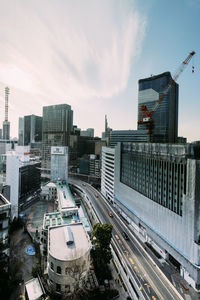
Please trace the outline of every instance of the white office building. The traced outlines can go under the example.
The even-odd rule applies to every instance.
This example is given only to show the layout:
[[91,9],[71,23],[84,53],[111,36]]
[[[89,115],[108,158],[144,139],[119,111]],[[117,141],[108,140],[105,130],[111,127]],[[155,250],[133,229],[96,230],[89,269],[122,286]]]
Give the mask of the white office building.
[[51,181],[56,182],[59,180],[62,181],[68,182],[68,147],[60,146],[52,146],[51,149]]
[[101,193],[109,200],[113,202],[114,200],[114,181],[115,161],[115,148],[106,147],[102,147],[102,161],[101,180]]

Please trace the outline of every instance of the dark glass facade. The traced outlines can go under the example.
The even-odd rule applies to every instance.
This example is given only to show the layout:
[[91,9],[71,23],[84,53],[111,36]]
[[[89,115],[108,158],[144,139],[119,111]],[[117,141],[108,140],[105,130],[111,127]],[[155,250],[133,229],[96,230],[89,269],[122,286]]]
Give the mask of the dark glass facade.
[[[154,121],[153,133],[151,137],[151,142],[155,142],[174,143],[177,141],[178,131],[178,84],[174,83],[166,96],[158,107],[156,111],[154,112],[152,117]],[[170,72],[166,72],[159,75],[144,79],[139,80],[138,107],[138,122],[140,119],[140,109],[142,105],[145,105],[150,112],[153,109],[156,103],[160,96],[166,88],[172,78]],[[146,124],[138,124],[138,129],[146,129]]]
[[121,168],[120,181],[130,187],[147,197],[165,207],[180,215],[182,215],[183,194],[186,194],[186,177],[187,163],[186,159],[179,159],[163,157],[157,154],[153,155],[150,153],[142,153],[131,148],[130,144],[122,144],[121,153]]
[[43,153],[43,167],[49,169],[50,169],[50,154],[51,146],[69,146],[70,136],[73,129],[73,112],[70,105],[64,104],[56,105],[51,106],[43,107],[43,127],[42,131]]
[[24,117],[24,145],[28,145],[32,142],[41,142],[42,140],[42,117],[34,115],[29,115]]
[[41,167],[41,163],[38,162],[38,163],[29,164],[24,166],[19,169],[19,202],[20,206],[24,204],[26,200],[29,195],[33,195],[35,191],[36,192],[40,191],[41,185],[41,173],[40,169]]

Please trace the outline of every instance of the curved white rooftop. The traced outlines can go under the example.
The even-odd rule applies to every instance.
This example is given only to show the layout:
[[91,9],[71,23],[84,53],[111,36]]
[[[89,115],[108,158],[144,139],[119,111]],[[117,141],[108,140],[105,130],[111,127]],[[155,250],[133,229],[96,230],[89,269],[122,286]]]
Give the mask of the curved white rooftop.
[[[82,222],[77,224],[63,225],[61,226],[49,227],[49,249],[50,255],[56,259],[64,261],[68,261],[75,260],[85,255],[89,250],[91,246],[91,241],[90,243],[89,237],[84,228]],[[73,241],[74,241],[71,245],[67,245],[66,240],[66,232],[67,226],[69,226],[71,230],[73,237]]]

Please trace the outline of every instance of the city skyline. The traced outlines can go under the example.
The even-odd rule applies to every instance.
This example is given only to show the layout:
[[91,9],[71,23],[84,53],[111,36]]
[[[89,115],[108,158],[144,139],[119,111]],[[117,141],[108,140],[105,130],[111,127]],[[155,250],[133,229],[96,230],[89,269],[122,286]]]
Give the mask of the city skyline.
[[[107,115],[109,127],[116,129],[137,129],[138,80],[167,71],[171,72],[172,76],[191,50],[196,51],[196,55],[179,79],[179,106],[178,135],[187,137],[189,141],[199,140],[198,127],[199,123],[198,114],[200,107],[197,91],[200,72],[200,60],[198,51],[200,44],[198,37],[200,1],[196,0],[183,0],[180,7],[180,1],[173,1],[173,8],[170,2],[163,7],[161,1],[153,0],[141,4],[137,1],[77,1],[20,1],[12,0],[4,2],[0,0],[0,31],[1,49],[0,72],[0,90],[1,108],[0,119],[1,125],[4,118],[4,90],[6,86],[10,87],[8,120],[10,121],[11,137],[18,136],[18,118],[31,114],[42,115],[42,106],[65,103],[71,105],[74,112],[74,124],[83,129],[93,127],[96,135],[100,136],[104,128],[104,116]],[[191,72],[194,64],[194,73]]]

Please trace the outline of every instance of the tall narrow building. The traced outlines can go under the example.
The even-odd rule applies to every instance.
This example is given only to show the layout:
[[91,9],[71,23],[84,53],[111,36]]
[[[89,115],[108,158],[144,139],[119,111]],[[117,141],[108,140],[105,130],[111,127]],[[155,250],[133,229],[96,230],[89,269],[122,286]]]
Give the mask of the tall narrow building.
[[55,105],[43,107],[43,119],[42,134],[43,168],[50,170],[51,166],[50,167],[51,159],[51,146],[69,146],[70,136],[73,129],[73,112],[70,105],[66,104],[58,104],[60,105]]
[[[153,118],[154,122],[153,132],[151,136],[151,142],[156,142],[173,143],[177,142],[178,130],[178,84],[174,83],[164,99],[159,105],[157,109],[153,114]],[[146,106],[149,112],[153,109],[159,98],[172,79],[170,72],[166,72],[161,74],[147,78],[139,80],[138,105],[138,122],[142,116],[140,110],[142,105]],[[138,124],[138,129],[146,129],[146,124]]]
[[3,123],[3,139],[5,140],[9,140],[10,138],[10,122],[8,120],[8,101],[9,89],[7,86],[5,89],[5,119]]

